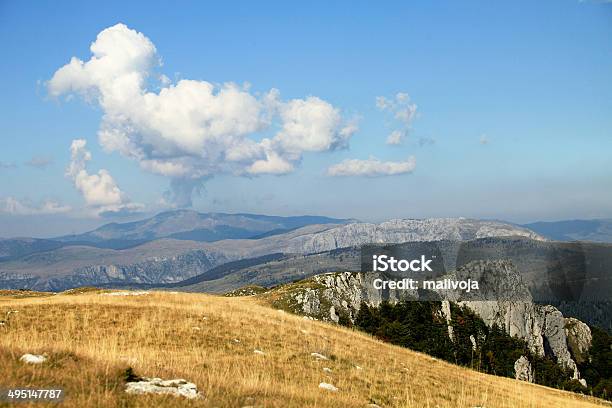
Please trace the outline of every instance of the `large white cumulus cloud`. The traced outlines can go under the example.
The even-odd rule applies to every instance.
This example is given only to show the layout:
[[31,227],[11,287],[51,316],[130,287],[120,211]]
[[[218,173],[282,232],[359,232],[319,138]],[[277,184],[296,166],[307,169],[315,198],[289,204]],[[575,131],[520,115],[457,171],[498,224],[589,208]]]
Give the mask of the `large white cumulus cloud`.
[[155,46],[146,36],[119,23],[100,32],[90,48],[92,55],[87,62],[75,57],[66,65],[57,70],[48,83],[49,93],[54,96],[77,94],[102,108],[103,117],[98,134],[99,142],[106,151],[116,151],[139,162],[143,169],[172,178],[174,186],[197,185],[193,180],[201,180],[219,173],[229,173],[237,175],[282,174],[291,172],[300,161],[304,152],[321,152],[345,147],[356,128],[355,124],[342,118],[340,110],[316,96],[282,102],[276,89],[263,94],[254,94],[246,87],[230,83],[217,85],[204,81],[182,80],[170,85],[166,79],[158,83],[162,88],[158,91],[151,91],[160,62]]

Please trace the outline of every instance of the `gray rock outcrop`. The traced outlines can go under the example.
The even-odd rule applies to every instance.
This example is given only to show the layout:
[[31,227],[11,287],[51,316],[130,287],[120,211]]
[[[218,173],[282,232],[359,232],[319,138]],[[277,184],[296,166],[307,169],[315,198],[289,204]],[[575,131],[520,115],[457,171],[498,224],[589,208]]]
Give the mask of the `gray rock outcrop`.
[[567,338],[567,342],[572,355],[577,363],[580,364],[586,361],[588,357],[588,351],[591,345],[592,339],[592,334],[588,325],[577,319],[571,317],[569,318],[565,318],[565,333]]
[[514,364],[515,375],[515,379],[523,381],[532,382],[534,381],[533,374],[533,370],[530,361],[525,356],[521,356]]
[[[538,356],[550,356],[562,367],[570,371],[573,379],[581,379],[575,358],[584,360],[591,341],[590,331],[587,325],[576,319],[566,319],[558,309],[549,305],[538,305],[529,300],[529,293],[521,282],[517,271],[511,263],[503,261],[477,261],[470,265],[493,273],[500,282],[498,289],[508,291],[511,286],[520,300],[514,300],[511,295],[505,299],[500,292],[500,300],[472,300],[456,302],[461,306],[466,306],[476,314],[490,327],[497,325],[511,336],[523,339],[532,353]],[[381,275],[374,273],[341,272],[318,275],[294,287],[287,285],[283,296],[289,309],[299,314],[322,320],[338,322],[342,315],[353,322],[363,301],[370,306],[377,306],[384,300],[394,303],[407,298],[417,299],[419,294],[415,291],[394,289],[375,290],[371,282]],[[444,300],[440,312],[442,317],[447,321],[449,337],[453,340],[453,329],[451,325],[450,301]],[[521,360],[516,367],[521,369],[521,376],[527,380],[533,377],[526,374],[525,362]]]
[[553,306],[547,305],[538,308],[539,318],[543,328],[543,338],[550,350],[550,354],[556,359],[557,363],[573,372],[573,379],[580,379],[577,366],[571,355],[568,346],[567,338],[565,332],[565,320],[561,312]]

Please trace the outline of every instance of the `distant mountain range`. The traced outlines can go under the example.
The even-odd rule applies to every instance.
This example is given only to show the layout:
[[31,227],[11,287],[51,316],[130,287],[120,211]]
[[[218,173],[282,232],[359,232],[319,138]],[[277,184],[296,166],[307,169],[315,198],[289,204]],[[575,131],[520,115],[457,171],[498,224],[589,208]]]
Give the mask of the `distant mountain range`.
[[[307,255],[370,243],[388,243],[445,240],[468,240],[477,238],[503,236],[519,236],[535,239],[544,239],[528,229],[501,222],[453,218],[414,220],[392,220],[378,224],[362,223],[331,223],[331,221],[348,221],[314,217],[268,217],[245,215],[204,216],[191,212],[179,212],[172,214],[164,214],[142,222],[126,224],[111,224],[72,241],[25,241],[3,240],[4,260],[0,262],[0,288],[31,288],[51,290],[61,290],[82,285],[118,285],[175,283],[198,275],[228,262],[274,254]],[[211,229],[222,226],[248,229],[261,235],[246,239],[226,239],[209,242],[180,239],[173,237],[156,239],[120,249],[100,247],[83,239],[112,240],[116,239],[136,241],[141,238],[176,234],[177,229],[186,229],[189,221],[199,229],[195,222],[202,219],[210,224],[212,219],[216,222]],[[297,225],[321,220],[329,222],[293,228]],[[290,230],[283,233],[269,234],[280,226]],[[47,248],[57,242],[63,246]]]
[[332,218],[320,216],[295,216],[287,217],[250,214],[200,213],[192,210],[176,210],[164,212],[150,218],[135,222],[106,224],[94,230],[85,233],[46,239],[26,238],[16,238],[0,239],[0,262],[15,259],[31,254],[72,246],[83,246],[107,249],[129,249],[156,240],[164,238],[200,242],[212,242],[227,239],[258,239],[288,232],[309,225],[339,225],[355,221],[353,220]]
[[[484,238],[519,237],[532,242],[542,242],[546,238],[567,239],[569,235],[554,235],[550,223],[537,223],[531,228],[498,221],[487,221],[459,218],[397,219],[377,224],[315,216],[281,217],[247,214],[200,213],[188,210],[176,210],[162,213],[142,221],[108,224],[87,233],[48,239],[17,238],[0,240],[0,288],[31,288],[45,290],[61,290],[84,285],[108,286],[159,285],[181,285],[188,290],[219,291],[234,288],[249,283],[272,285],[306,277],[318,273],[340,270],[358,270],[357,254],[352,248],[371,243],[395,243],[437,241],[462,242]],[[601,238],[604,234],[606,225],[603,221],[596,225]],[[592,224],[582,227],[583,234],[595,230]],[[535,266],[524,264],[520,268],[530,270]],[[493,243],[491,256],[495,255],[497,244]],[[516,262],[522,263],[518,249]]]
[[551,222],[537,222],[523,225],[523,226],[548,238],[560,241],[584,241],[605,242],[612,243],[612,220],[605,219],[599,220],[571,220]]
[[191,210],[176,210],[161,213],[153,217],[139,221],[127,223],[110,223],[87,233],[57,237],[54,241],[76,244],[83,244],[103,248],[124,249],[157,239],[166,238],[204,242],[212,242],[225,239],[254,239],[282,233],[308,225],[317,224],[343,224],[350,221],[345,219],[337,219],[320,216],[294,216],[288,217],[247,214],[201,213]]

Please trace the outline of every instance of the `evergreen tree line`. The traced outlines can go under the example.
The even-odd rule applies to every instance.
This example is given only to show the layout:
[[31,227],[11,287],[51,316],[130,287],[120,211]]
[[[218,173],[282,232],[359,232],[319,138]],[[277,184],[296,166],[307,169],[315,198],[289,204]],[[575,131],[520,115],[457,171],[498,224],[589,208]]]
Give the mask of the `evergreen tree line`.
[[[578,366],[583,378],[587,380],[588,388],[583,387],[577,380],[571,380],[571,373],[560,366],[550,356],[540,357],[530,352],[524,340],[509,335],[498,325],[488,327],[483,320],[468,308],[451,303],[451,313],[452,341],[449,335],[448,323],[442,311],[442,302],[420,302],[405,301],[392,304],[385,301],[377,307],[371,307],[363,302],[353,325],[357,328],[371,334],[384,341],[425,353],[440,359],[487,373],[514,378],[514,364],[520,356],[526,356],[532,364],[535,382],[542,385],[588,394],[612,400],[612,337],[603,330],[592,327],[593,340],[586,362]],[[350,319],[341,319],[341,323],[351,326]]]

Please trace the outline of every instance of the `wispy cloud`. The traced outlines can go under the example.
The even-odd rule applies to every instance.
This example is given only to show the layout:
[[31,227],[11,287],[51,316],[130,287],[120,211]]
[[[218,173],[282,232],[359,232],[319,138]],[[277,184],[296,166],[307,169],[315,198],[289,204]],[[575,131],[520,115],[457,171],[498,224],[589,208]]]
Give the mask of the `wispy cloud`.
[[436,142],[436,140],[434,138],[430,137],[420,137],[418,140],[419,147],[422,147],[430,145],[434,145]]
[[26,165],[37,168],[42,169],[46,168],[47,167],[53,163],[53,161],[52,157],[48,156],[33,156],[29,161],[25,162]]
[[386,144],[391,145],[398,145],[402,143],[402,140],[404,136],[403,132],[399,130],[395,130],[391,132],[386,141]]
[[0,198],[0,213],[15,215],[35,215],[54,214],[65,213],[71,211],[71,206],[63,205],[56,201],[48,199],[37,205],[27,201],[19,200],[14,197],[7,197],[5,198]]
[[376,105],[379,110],[383,111],[387,111],[392,114],[394,119],[398,121],[401,125],[401,129],[393,130],[385,142],[390,145],[400,145],[411,129],[413,121],[418,117],[417,105],[411,102],[411,99],[408,93],[404,92],[399,92],[392,98],[381,96],[376,97]]
[[389,161],[381,161],[375,158],[370,158],[366,160],[352,159],[348,159],[330,167],[326,173],[331,176],[356,176],[375,177],[396,175],[409,173],[413,172],[416,167],[416,160],[414,156],[410,156],[406,161],[395,162]]
[[483,134],[483,136],[482,134],[479,140],[479,143],[482,145],[486,145],[490,143],[490,141],[487,135]]
[[18,166],[14,163],[10,162],[6,162],[0,161],[0,169],[10,169],[15,168]]

